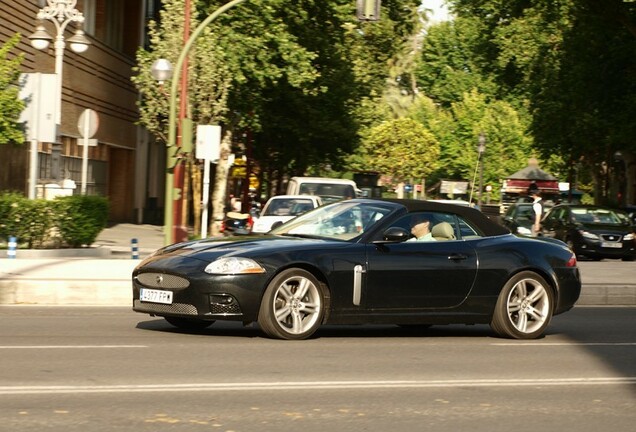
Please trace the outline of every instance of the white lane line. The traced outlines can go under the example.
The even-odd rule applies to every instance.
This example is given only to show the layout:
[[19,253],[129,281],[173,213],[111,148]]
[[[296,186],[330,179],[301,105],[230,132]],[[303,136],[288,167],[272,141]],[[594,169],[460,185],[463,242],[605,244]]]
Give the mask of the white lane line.
[[106,348],[110,349],[115,348],[148,348],[148,346],[142,345],[36,345],[22,346],[14,345],[10,346],[4,345],[6,346],[0,346],[0,349],[85,349]]
[[546,379],[520,379],[498,380],[494,379],[474,380],[445,380],[381,381],[319,381],[297,382],[271,382],[166,384],[147,385],[57,386],[0,386],[0,396],[7,395],[54,394],[114,393],[133,392],[141,393],[164,392],[190,392],[194,391],[207,392],[252,391],[289,390],[295,391],[313,389],[317,390],[386,389],[439,388],[480,387],[533,386],[572,386],[595,385],[611,386],[620,385],[636,385],[636,377],[603,377],[601,378],[568,378]]
[[607,343],[603,342],[595,343],[590,343],[562,342],[560,343],[556,342],[552,343],[530,342],[521,342],[515,343],[509,342],[511,343],[493,343],[489,345],[494,346],[522,346],[520,347],[529,346],[535,347],[540,346],[636,346],[636,342]]

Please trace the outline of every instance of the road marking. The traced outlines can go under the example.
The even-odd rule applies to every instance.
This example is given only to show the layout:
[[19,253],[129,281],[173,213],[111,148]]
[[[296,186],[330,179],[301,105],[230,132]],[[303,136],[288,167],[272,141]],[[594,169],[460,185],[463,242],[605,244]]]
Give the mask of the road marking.
[[489,345],[496,346],[522,346],[520,347],[529,346],[535,347],[540,346],[636,346],[636,342],[608,343],[601,342],[597,343],[587,343],[565,342],[558,343],[556,342],[552,343],[530,342],[521,342],[515,343],[509,342],[511,343],[493,343]]
[[27,346],[0,346],[0,349],[85,349],[106,348],[110,349],[115,348],[148,348],[148,346],[142,345],[31,345]]
[[310,389],[321,390],[327,389],[338,390],[365,389],[397,389],[430,388],[489,387],[528,386],[543,386],[624,385],[636,385],[636,377],[602,377],[596,378],[519,379],[499,380],[495,379],[473,380],[447,380],[351,381],[263,382],[239,383],[203,383],[181,384],[131,385],[73,386],[0,386],[0,396],[7,395],[54,394],[114,393],[133,392],[141,393],[164,392],[220,392],[237,391],[306,390]]

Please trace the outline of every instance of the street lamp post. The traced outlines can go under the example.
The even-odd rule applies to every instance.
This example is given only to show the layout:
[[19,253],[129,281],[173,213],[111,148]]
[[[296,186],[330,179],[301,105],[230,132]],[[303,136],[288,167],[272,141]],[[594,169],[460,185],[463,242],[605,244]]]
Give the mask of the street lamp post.
[[478,157],[480,173],[479,176],[479,188],[478,205],[481,209],[482,204],[483,186],[483,154],[485,151],[485,135],[481,132],[478,139]]
[[[56,33],[54,42],[55,56],[56,91],[55,103],[56,137],[56,145],[61,145],[61,121],[62,87],[63,60],[66,43],[64,35],[67,26],[71,23],[76,23],[81,27],[84,21],[84,15],[75,8],[77,0],[47,0],[47,5],[38,11],[36,18],[40,21],[49,20],[55,25]],[[39,50],[43,50],[47,49],[53,39],[48,33],[43,25],[41,24],[36,27],[36,30],[29,38],[33,47]],[[82,29],[77,27],[74,35],[68,39],[71,49],[77,53],[82,53],[86,51],[91,43],[86,37]]]

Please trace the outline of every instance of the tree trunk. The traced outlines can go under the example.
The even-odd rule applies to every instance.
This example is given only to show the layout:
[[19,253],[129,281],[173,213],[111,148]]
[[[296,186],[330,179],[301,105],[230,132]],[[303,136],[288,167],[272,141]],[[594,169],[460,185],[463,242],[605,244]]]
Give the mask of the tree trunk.
[[194,234],[200,237],[201,231],[201,223],[202,201],[202,174],[199,164],[198,166],[193,159],[191,162],[191,171],[192,193],[194,225]]
[[228,161],[228,157],[231,151],[231,143],[232,135],[229,130],[222,138],[220,148],[220,157],[217,166],[212,195],[212,220],[209,231],[212,237],[220,234],[220,226],[225,214],[225,206],[227,187],[228,174],[229,170]]

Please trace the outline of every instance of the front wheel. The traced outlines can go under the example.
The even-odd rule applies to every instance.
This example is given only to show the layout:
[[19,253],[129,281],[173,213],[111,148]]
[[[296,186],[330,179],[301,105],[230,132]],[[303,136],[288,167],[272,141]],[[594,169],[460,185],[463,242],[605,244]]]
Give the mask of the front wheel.
[[309,338],[321,325],[324,314],[324,294],[322,285],[310,272],[300,269],[291,268],[282,272],[273,279],[266,289],[261,303],[258,320],[260,327],[269,337],[290,340],[299,340]]
[[491,322],[491,327],[499,336],[516,339],[533,339],[541,336],[550,322],[553,310],[554,296],[551,288],[543,278],[534,272],[524,271],[514,276],[506,283],[499,296]]

